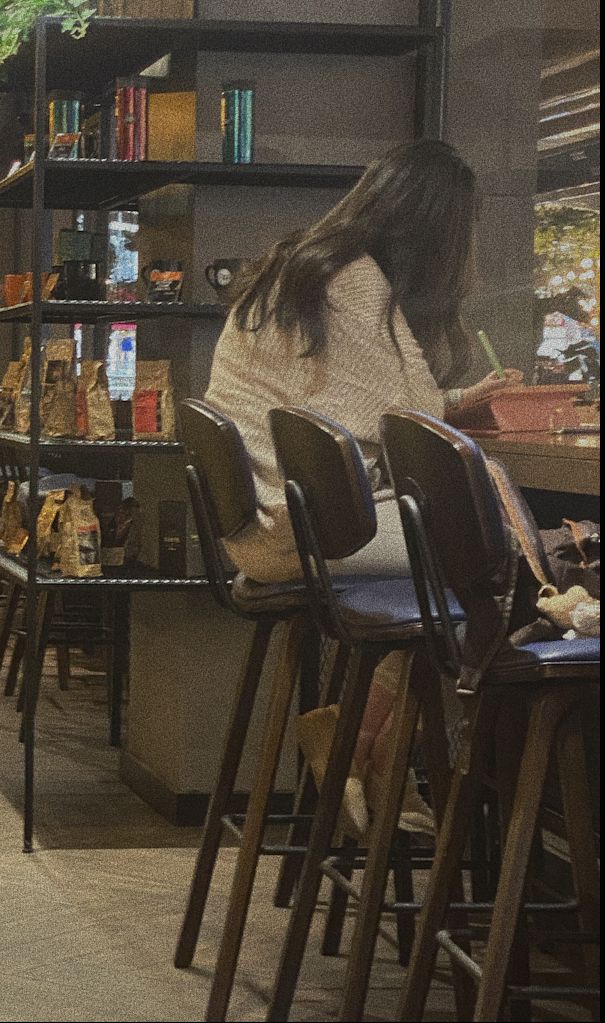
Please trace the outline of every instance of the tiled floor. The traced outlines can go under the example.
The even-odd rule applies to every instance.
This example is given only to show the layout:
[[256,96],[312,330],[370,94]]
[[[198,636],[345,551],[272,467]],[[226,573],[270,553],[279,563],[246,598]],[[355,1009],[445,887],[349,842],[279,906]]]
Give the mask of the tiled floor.
[[[53,677],[46,677],[39,715],[37,770],[37,852],[31,856],[22,855],[20,814],[22,753],[17,741],[15,702],[0,697],[0,1020],[110,1021],[202,1020],[225,904],[225,894],[235,850],[225,848],[193,970],[177,973],[171,963],[200,833],[171,827],[118,781],[117,754],[107,746],[107,724],[102,681],[94,676],[72,682],[70,693],[60,693]],[[271,897],[277,861],[266,859],[261,867],[231,1010],[232,1020],[263,1020],[287,914],[272,908]],[[317,953],[324,913],[319,911],[292,1020],[334,1019],[344,972],[344,959],[324,960]],[[381,939],[368,1019],[391,1020],[402,978],[391,944]],[[437,999],[430,1019],[448,1020],[449,996]]]
[[[74,680],[69,693],[60,693],[52,675],[45,679],[39,715],[37,830],[36,854],[22,855],[20,814],[22,753],[17,741],[16,702],[0,697],[0,1021],[185,1021],[202,1020],[225,906],[227,886],[234,857],[232,848],[223,851],[194,968],[178,973],[171,963],[200,833],[171,827],[119,782],[117,754],[107,745],[107,720],[102,681],[93,675]],[[271,907],[276,860],[262,862],[230,1015],[232,1020],[262,1021],[288,914]],[[324,912],[319,908],[292,1019],[310,1021],[335,1019],[344,975],[345,959],[328,960],[318,955]],[[379,942],[367,1020],[392,1020],[402,980],[388,929]],[[434,989],[426,1020],[453,1020],[450,995],[442,976]],[[550,1011],[541,1018],[567,1019]]]

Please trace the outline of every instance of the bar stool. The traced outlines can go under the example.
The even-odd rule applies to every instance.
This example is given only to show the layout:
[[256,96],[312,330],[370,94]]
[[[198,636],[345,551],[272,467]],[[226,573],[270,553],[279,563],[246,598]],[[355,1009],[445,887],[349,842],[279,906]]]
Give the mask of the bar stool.
[[[309,788],[302,787],[294,816],[268,815],[267,809],[277,769],[301,657],[308,639],[317,632],[308,611],[308,595],[303,581],[260,585],[239,574],[231,581],[224,563],[222,541],[254,522],[257,513],[256,492],[249,460],[241,437],[234,423],[199,400],[187,399],[181,408],[181,425],[188,456],[187,479],[210,587],[217,604],[240,617],[256,623],[251,649],[239,683],[227,731],[218,778],[209,810],[175,958],[176,968],[187,968],[192,962],[199,936],[224,826],[238,837],[240,849],[208,1007],[207,1019],[225,1019],[235,974],[259,857],[264,851],[283,856],[290,869],[283,869],[275,904],[288,905],[300,871],[301,855],[305,850],[299,846],[300,830],[294,831],[286,845],[269,847],[261,844],[267,823],[290,824],[302,830],[310,824]],[[227,815],[271,636],[278,624],[286,624],[287,630],[274,678],[259,761],[242,832],[236,826],[237,817]],[[338,698],[348,660],[348,648],[340,646],[325,696],[330,702]],[[326,944],[337,947],[343,913],[331,913],[326,928]],[[344,577],[336,587],[339,593],[352,581]]]
[[[600,642],[589,639],[535,643],[515,649],[506,638],[514,605],[518,552],[507,531],[483,454],[473,440],[430,417],[410,412],[383,416],[382,433],[390,474],[400,507],[431,656],[457,683],[467,722],[467,736],[457,764],[424,906],[419,921],[409,969],[397,1020],[422,1021],[438,949],[445,949],[458,967],[464,969],[477,987],[473,1021],[500,1020],[507,997],[514,1003],[524,1002],[531,1017],[531,999],[586,998],[596,1000],[598,968],[599,876],[579,709],[587,685],[599,679]],[[546,906],[547,911],[577,915],[581,931],[561,936],[551,929],[551,937],[584,946],[584,988],[532,986],[528,978],[519,983],[519,943],[524,944],[525,911],[533,915],[545,906],[524,905],[533,844],[551,755],[557,760],[577,902]],[[472,811],[498,724],[498,743],[520,744],[522,751],[507,816],[509,824],[483,965],[479,966],[461,946],[459,933],[448,928],[448,916],[469,830]],[[446,616],[442,620],[451,656],[446,658],[426,606],[430,598],[441,601],[445,584],[454,591],[468,615],[463,639]],[[529,723],[525,738],[515,733],[519,704],[525,707]]]
[[[384,655],[398,649],[423,651],[423,629],[413,579],[401,578],[370,588],[360,576],[359,585],[337,595],[327,561],[345,558],[357,552],[375,536],[377,526],[374,501],[359,447],[350,433],[333,421],[302,408],[272,410],[270,419],[278,460],[284,477],[287,501],[313,612],[324,631],[352,649],[354,667],[347,682],[341,703],[339,721],[321,792],[267,1019],[274,1021],[288,1020],[322,877],[375,668]],[[449,785],[449,765],[439,677],[431,672],[420,682],[413,671],[410,679],[403,679],[396,709],[399,760],[407,778],[418,718],[422,711],[431,787],[435,806],[444,806]],[[399,814],[405,784],[385,795],[395,814]],[[461,622],[463,611],[453,597],[443,596],[448,614]],[[394,827],[382,853],[387,868]],[[437,617],[440,609],[431,604],[431,613]]]

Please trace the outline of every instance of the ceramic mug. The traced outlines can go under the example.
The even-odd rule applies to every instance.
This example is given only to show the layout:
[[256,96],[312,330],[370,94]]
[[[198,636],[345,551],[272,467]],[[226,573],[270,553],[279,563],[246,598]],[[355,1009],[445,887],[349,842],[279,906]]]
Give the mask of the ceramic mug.
[[234,282],[235,277],[242,266],[242,260],[238,259],[217,259],[213,263],[206,267],[205,274],[208,281],[217,293],[221,301],[228,302],[231,300],[230,290]]

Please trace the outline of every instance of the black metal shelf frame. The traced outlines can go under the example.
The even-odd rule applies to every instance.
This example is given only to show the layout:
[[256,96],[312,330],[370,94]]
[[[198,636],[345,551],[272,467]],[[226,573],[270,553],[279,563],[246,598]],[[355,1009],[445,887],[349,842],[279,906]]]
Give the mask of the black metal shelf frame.
[[[138,322],[151,319],[192,319],[223,320],[226,314],[226,307],[218,303],[210,304],[126,302],[84,301],[51,301],[42,302],[42,323],[47,324],[95,324],[101,321],[116,322]],[[0,324],[22,324],[31,322],[33,310],[33,303],[24,303],[13,307],[0,307]]]
[[[43,301],[42,284],[46,208],[60,208],[71,191],[68,208],[120,209],[131,205],[139,196],[168,184],[253,186],[262,187],[351,187],[364,168],[285,165],[238,167],[199,163],[180,164],[147,162],[127,165],[118,161],[61,161],[45,159],[46,101],[47,89],[69,87],[93,94],[110,79],[142,70],[171,50],[249,52],[350,54],[393,56],[416,52],[415,135],[443,136],[449,0],[420,0],[420,22],[414,27],[394,26],[232,22],[95,19],[85,39],[75,42],[62,32],[58,18],[41,17],[29,42],[6,66],[9,88],[34,87],[34,157],[31,164],[0,184],[0,206],[32,208],[32,242],[33,302],[26,306],[0,311],[0,323],[30,322],[32,339],[30,436],[21,440],[11,433],[0,438],[0,445],[26,450],[29,456],[30,508],[38,507],[40,452],[52,450],[128,451],[147,450],[135,442],[99,443],[48,441],[41,437],[40,407],[42,326],[48,322],[93,322],[118,312],[107,303],[83,303],[71,308]],[[54,592],[90,586],[113,593],[115,632],[111,733],[114,744],[119,742],[124,648],[125,601],[130,591],[204,590],[204,579],[164,579],[150,570],[114,579],[80,580],[44,576],[39,567],[36,516],[32,518],[26,561],[0,554],[0,571],[26,591],[25,707],[23,724],[25,789],[24,810],[24,852],[33,850],[34,800],[35,716],[40,669],[40,613],[45,623],[52,612]],[[204,311],[180,310],[181,315],[219,317],[221,308],[206,307]],[[151,310],[140,304],[138,316],[169,315],[163,310]],[[125,314],[135,319],[130,305]]]
[[[137,206],[139,198],[169,184],[244,187],[350,188],[359,180],[365,168],[356,166],[280,164],[230,165],[219,163],[199,162],[127,161],[79,159],[77,160],[45,160],[45,205],[49,209],[131,210]],[[0,182],[0,208],[30,208],[32,203],[34,169],[31,163]]]

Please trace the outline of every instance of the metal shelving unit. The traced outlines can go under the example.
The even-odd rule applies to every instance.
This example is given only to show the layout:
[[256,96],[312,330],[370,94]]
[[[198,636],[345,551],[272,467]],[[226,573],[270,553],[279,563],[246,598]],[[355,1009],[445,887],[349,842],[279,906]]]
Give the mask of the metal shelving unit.
[[[194,304],[180,303],[154,304],[142,302],[66,301],[47,301],[42,303],[41,311],[43,324],[95,324],[105,320],[111,322],[125,322],[164,319],[196,319],[221,320],[225,317],[225,307],[219,304]],[[25,303],[11,307],[0,307],[0,324],[18,324],[31,323],[33,311],[33,303]]]
[[[76,41],[61,31],[60,19],[41,17],[32,38],[4,67],[4,88],[34,91],[34,160],[0,184],[0,207],[31,208],[33,216],[32,246],[33,302],[0,311],[0,324],[29,323],[32,341],[30,437],[0,433],[0,451],[17,451],[22,464],[26,454],[30,486],[30,507],[37,507],[41,453],[74,458],[78,454],[103,457],[141,454],[182,454],[181,445],[130,441],[100,442],[43,439],[39,411],[41,392],[41,348],[44,324],[134,320],[164,317],[221,319],[225,309],[216,305],[152,306],[146,303],[78,303],[42,301],[42,280],[46,209],[132,209],[143,195],[169,184],[246,187],[349,188],[361,177],[363,167],[285,164],[240,166],[195,162],[128,162],[101,160],[51,160],[44,157],[48,90],[72,88],[98,99],[114,78],[139,73],[169,52],[197,54],[201,51],[390,56],[417,54],[415,134],[441,135],[443,123],[447,0],[421,0],[419,24],[412,26],[328,24],[279,22],[228,22],[196,20],[95,19],[84,39]],[[94,589],[111,593],[115,630],[111,741],[119,742],[122,679],[127,652],[125,626],[128,593],[135,591],[204,590],[206,579],[165,579],[150,567],[137,565],[107,573],[100,579],[56,578],[38,564],[36,524],[33,520],[26,559],[0,554],[0,572],[25,590],[27,609],[24,730],[25,766],[24,851],[33,849],[34,797],[35,712],[41,667],[41,641],[52,617],[53,595],[68,590]]]

